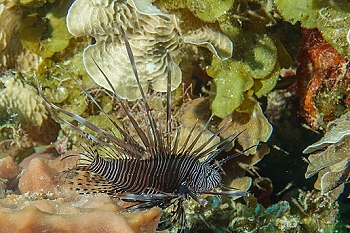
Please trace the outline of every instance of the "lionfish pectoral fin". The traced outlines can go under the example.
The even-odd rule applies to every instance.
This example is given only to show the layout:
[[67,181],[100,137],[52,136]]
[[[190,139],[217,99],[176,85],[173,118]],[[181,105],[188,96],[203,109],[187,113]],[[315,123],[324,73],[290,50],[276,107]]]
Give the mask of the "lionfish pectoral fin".
[[211,191],[202,192],[202,194],[217,195],[223,196],[221,195],[230,196],[247,196],[249,193],[245,191],[237,190],[231,190],[229,191],[223,191],[217,192],[219,191],[215,191],[209,192]]
[[[151,201],[139,203],[126,208],[129,211],[140,211],[147,210],[153,207],[159,207],[157,206],[161,205],[162,201],[158,200],[154,201]],[[123,199],[122,199],[123,201],[125,200]]]
[[183,203],[184,201],[180,195],[178,198],[174,198],[168,206],[163,213],[157,228],[157,231],[160,231],[165,230],[174,226],[174,225],[178,225],[178,233],[186,233],[188,230],[185,211],[184,208]]
[[181,209],[179,215],[180,215],[179,218],[179,224],[177,233],[187,233],[188,231],[187,221],[184,208],[183,205],[181,205],[180,209],[181,207]]
[[118,198],[121,200],[128,202],[141,202],[141,203],[128,207],[127,209],[132,211],[135,210],[144,210],[156,206],[162,209],[167,208],[172,199],[176,198],[178,195],[171,193],[165,193],[145,194],[144,194],[122,193],[118,194],[114,196]]
[[69,178],[69,184],[73,185],[70,189],[78,191],[81,195],[82,194],[105,193],[109,195],[113,195],[115,193],[115,189],[116,189],[112,183],[101,176],[87,171],[83,171],[75,170],[75,174],[74,176]]

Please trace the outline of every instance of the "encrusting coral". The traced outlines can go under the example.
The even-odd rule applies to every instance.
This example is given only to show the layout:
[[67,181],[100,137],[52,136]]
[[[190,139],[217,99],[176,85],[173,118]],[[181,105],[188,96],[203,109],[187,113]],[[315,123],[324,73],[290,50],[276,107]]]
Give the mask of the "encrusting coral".
[[316,129],[325,127],[329,121],[343,114],[349,108],[350,100],[349,87],[350,89],[350,82],[349,61],[340,55],[330,44],[325,41],[320,32],[316,29],[303,29],[302,31],[304,40],[300,46],[297,59],[300,64],[297,70],[298,80],[298,90],[300,97],[300,104],[302,109],[301,113],[312,127]]
[[[81,195],[70,189],[69,185],[65,183],[65,179],[64,174],[58,175],[60,171],[65,170],[75,164],[77,158],[71,157],[62,161],[61,158],[52,159],[51,152],[48,151],[44,153],[34,154],[24,162],[20,164],[26,168],[21,175],[20,170],[10,157],[0,160],[0,167],[1,169],[0,178],[5,181],[6,186],[1,187],[1,194],[7,193],[6,197],[0,200],[0,221],[1,227],[0,232],[73,232],[78,229],[87,232],[154,232],[158,224],[160,216],[160,209],[154,208],[143,212],[127,213],[108,196],[103,194],[91,195]],[[18,192],[16,189],[16,179],[18,184]],[[13,194],[14,191],[19,194]]]
[[[181,31],[177,26],[186,25],[186,29],[193,27],[192,25],[177,23],[178,19],[172,14],[164,13],[154,6],[147,0],[136,1],[130,0],[121,3],[117,1],[101,2],[94,0],[86,1],[76,0],[69,9],[67,17],[67,25],[69,32],[76,36],[85,36],[87,35],[95,37],[96,43],[87,47],[84,51],[83,58],[86,69],[92,78],[100,85],[107,89],[111,89],[97,66],[98,65],[109,78],[117,92],[120,96],[129,100],[134,100],[140,98],[140,95],[127,54],[123,39],[120,30],[124,30],[134,55],[136,66],[140,75],[140,81],[144,90],[147,90],[149,85],[153,90],[160,91],[166,91],[167,66],[166,57],[167,52],[173,55],[175,51],[179,48]],[[187,32],[182,35],[185,42],[206,46],[214,52],[218,46],[217,54],[221,55],[221,50],[224,58],[232,56],[233,45],[229,38],[224,35],[204,27],[202,27],[203,30],[196,28],[197,32],[189,33]],[[172,89],[176,88],[181,83],[181,71],[177,64],[172,61]],[[206,36],[206,33],[207,33],[213,36]],[[210,43],[211,39],[215,43]]]

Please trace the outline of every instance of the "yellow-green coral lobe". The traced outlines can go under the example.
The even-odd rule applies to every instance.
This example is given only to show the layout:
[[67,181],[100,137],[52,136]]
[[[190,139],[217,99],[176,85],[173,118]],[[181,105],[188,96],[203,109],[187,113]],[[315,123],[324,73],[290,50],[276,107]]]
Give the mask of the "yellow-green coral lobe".
[[[33,8],[36,10],[23,10],[19,30],[19,36],[24,47],[33,52],[43,57],[51,57],[55,53],[63,50],[68,47],[70,40],[73,36],[69,33],[65,24],[65,14],[70,3],[71,2],[61,0],[53,3],[49,2],[42,5],[39,3],[29,3],[23,5],[24,9],[33,5],[30,4],[40,4],[35,6],[40,8]],[[44,8],[48,8],[51,10],[44,10]]]
[[213,114],[221,118],[225,117],[232,113],[235,109],[239,107],[243,101],[243,93],[248,90],[253,86],[254,82],[252,78],[248,74],[247,70],[245,66],[242,62],[231,60],[224,61],[214,58],[211,65],[208,70],[208,74],[214,79],[212,87],[211,104]]
[[160,0],[156,2],[156,3],[170,10],[178,9],[181,8],[185,8],[189,9],[192,13],[202,20],[206,22],[214,22],[221,16],[225,14],[230,9],[234,2],[234,0],[221,0],[217,1],[207,0],[182,0],[178,1],[178,0],[173,1],[165,0]]

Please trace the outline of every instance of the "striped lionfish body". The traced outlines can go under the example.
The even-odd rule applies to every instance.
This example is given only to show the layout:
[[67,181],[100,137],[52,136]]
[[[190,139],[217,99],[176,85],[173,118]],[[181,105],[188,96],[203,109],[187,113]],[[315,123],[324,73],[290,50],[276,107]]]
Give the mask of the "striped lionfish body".
[[71,123],[63,119],[51,111],[57,118],[88,139],[90,146],[84,146],[84,152],[73,156],[78,156],[78,162],[72,170],[77,173],[86,171],[93,182],[101,185],[94,188],[74,188],[84,193],[90,193],[103,192],[126,201],[134,201],[138,203],[128,208],[132,210],[146,209],[156,206],[170,211],[163,215],[158,226],[158,230],[164,230],[177,223],[178,232],[188,232],[183,202],[190,197],[203,206],[207,203],[205,199],[201,198],[200,194],[223,195],[234,195],[241,196],[247,194],[243,191],[230,189],[218,192],[214,189],[219,186],[226,188],[221,182],[219,171],[220,166],[228,160],[236,156],[235,154],[214,163],[215,157],[237,137],[233,135],[208,148],[208,144],[212,142],[224,128],[219,129],[208,141],[202,144],[198,143],[209,124],[210,119],[198,134],[194,136],[194,125],[182,146],[179,145],[180,130],[176,132],[175,136],[171,136],[171,77],[170,56],[167,54],[168,76],[166,122],[164,133],[161,126],[156,123],[146,99],[140,84],[138,74],[130,46],[124,33],[122,33],[137,83],[141,94],[145,112],[146,129],[142,129],[130,112],[126,104],[118,95],[101,68],[94,62],[111,87],[113,94],[119,101],[126,114],[130,120],[132,127],[136,130],[139,140],[130,135],[127,130],[116,124],[84,87],[77,83],[120,133],[123,138],[118,138],[113,134],[98,127],[81,117],[75,114],[62,109],[49,101],[43,95],[41,88],[37,89],[47,105],[55,109],[96,132],[98,136],[87,133]]

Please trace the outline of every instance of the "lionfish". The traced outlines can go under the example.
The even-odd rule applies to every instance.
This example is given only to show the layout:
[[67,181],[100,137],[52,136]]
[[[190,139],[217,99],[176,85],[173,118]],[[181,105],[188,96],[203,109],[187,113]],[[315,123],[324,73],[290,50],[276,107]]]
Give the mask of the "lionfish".
[[[221,128],[203,144],[198,143],[208,127],[212,116],[197,135],[193,135],[196,124],[192,127],[183,144],[179,146],[180,130],[176,130],[175,136],[171,136],[172,128],[171,120],[172,116],[171,107],[171,59],[168,53],[166,58],[167,64],[166,122],[164,132],[161,124],[157,124],[140,83],[138,73],[131,48],[124,32],[121,29],[129,58],[139,90],[141,94],[146,117],[145,116],[146,129],[142,129],[140,125],[130,111],[126,104],[116,92],[108,78],[95,60],[95,64],[104,77],[131,123],[140,140],[136,140],[124,127],[118,125],[104,110],[92,95],[70,74],[83,91],[116,128],[122,137],[118,139],[116,135],[97,126],[80,116],[65,110],[50,102],[44,95],[38,83],[38,90],[51,114],[89,140],[88,146],[82,146],[84,152],[70,156],[78,156],[78,160],[75,166],[67,172],[87,172],[94,185],[86,184],[85,188],[76,187],[71,189],[79,190],[83,193],[106,193],[111,196],[125,201],[138,203],[126,208],[131,211],[148,209],[157,206],[164,210],[157,230],[165,230],[177,224],[178,233],[188,232],[184,203],[188,198],[192,198],[203,207],[208,203],[201,194],[243,196],[248,194],[244,191],[236,190],[221,183],[222,178],[219,172],[222,164],[240,154],[236,153],[221,160],[215,161],[216,156],[236,139],[237,135],[233,135],[209,147],[207,145],[213,141],[225,127]],[[62,113],[95,132],[98,136],[86,132],[54,113],[50,107]],[[227,191],[216,191],[218,185]],[[81,182],[75,185],[83,185]]]

